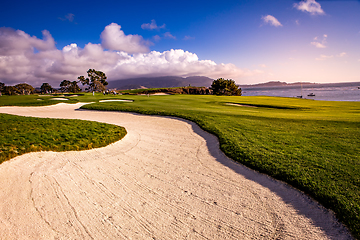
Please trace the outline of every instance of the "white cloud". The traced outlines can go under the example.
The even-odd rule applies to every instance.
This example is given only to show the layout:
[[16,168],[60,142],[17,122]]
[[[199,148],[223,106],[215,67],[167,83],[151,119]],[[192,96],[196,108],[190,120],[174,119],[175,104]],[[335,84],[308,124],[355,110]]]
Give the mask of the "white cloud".
[[268,16],[263,16],[262,19],[265,23],[268,23],[273,26],[278,27],[283,25],[275,18],[275,17],[271,15],[266,15]]
[[161,52],[154,51],[144,54],[137,54],[131,55],[122,53],[125,58],[118,62],[114,68],[109,72],[109,76],[113,79],[133,76],[135,72],[140,76],[165,76],[172,75],[181,76],[204,75],[215,78],[220,76],[229,77],[241,76],[248,73],[246,71],[238,69],[234,64],[217,64],[210,60],[199,60],[196,54],[179,49],[170,49],[172,50]]
[[101,43],[103,47],[110,50],[123,51],[130,53],[142,53],[150,51],[148,47],[149,42],[144,41],[141,35],[125,35],[123,31],[121,30],[121,26],[115,23],[111,23],[110,25],[106,26],[104,30],[101,34],[102,43]]
[[310,43],[318,48],[325,48],[327,47],[323,44],[319,42],[312,42]]
[[347,55],[347,53],[345,52],[343,52],[338,55],[336,56],[339,57],[343,57]]
[[299,20],[295,20],[296,25],[300,26],[298,25],[300,25],[300,21]]
[[305,0],[298,3],[294,3],[294,7],[299,10],[301,11],[308,12],[313,15],[317,15],[315,14],[322,15],[326,13],[322,10],[322,9],[320,4],[314,0]]
[[243,70],[230,63],[226,65],[222,63],[218,64],[210,60],[200,60],[196,54],[179,49],[160,52],[156,51],[146,52],[135,51],[130,47],[123,47],[124,50],[118,50],[118,42],[113,39],[127,40],[125,46],[133,44],[136,46],[144,47],[139,40],[141,37],[134,38],[133,35],[126,35],[120,30],[120,26],[116,24],[109,24],[101,34],[103,42],[99,44],[87,43],[83,49],[75,43],[70,44],[59,50],[55,46],[54,40],[48,31],[43,31],[43,39],[39,39],[31,36],[22,31],[9,28],[0,28],[0,81],[10,85],[16,84],[22,82],[26,82],[34,86],[39,86],[44,82],[48,82],[54,87],[58,87],[61,81],[65,79],[72,80],[76,80],[78,76],[85,75],[88,68],[93,68],[105,72],[109,80],[113,80],[141,76],[184,76],[201,75],[215,78],[222,77],[235,79],[246,76],[257,74],[256,71]]
[[333,58],[335,56],[331,55],[327,56],[329,55],[320,55],[320,57],[318,58],[316,58],[316,60],[321,61]]
[[164,37],[170,39],[175,39],[177,38],[170,33],[171,32],[166,32],[165,34],[164,32]]
[[156,29],[154,30],[159,30],[163,28],[165,28],[166,25],[164,24],[160,26],[157,25],[155,20],[151,20],[151,23],[145,23],[141,25],[142,30],[143,29],[152,30]]
[[321,42],[317,41],[318,39],[318,37],[315,37],[314,40],[316,41],[312,42],[311,43],[311,44],[318,48],[326,48],[326,45],[324,45],[328,42],[326,40],[328,36],[326,35],[328,34],[324,34],[323,36],[323,40]]

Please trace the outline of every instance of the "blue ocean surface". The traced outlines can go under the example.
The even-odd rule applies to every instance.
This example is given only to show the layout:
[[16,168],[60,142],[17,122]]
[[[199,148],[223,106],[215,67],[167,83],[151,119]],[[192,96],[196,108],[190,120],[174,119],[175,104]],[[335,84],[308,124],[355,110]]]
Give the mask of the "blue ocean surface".
[[[309,99],[329,101],[360,101],[360,82],[356,82],[352,83],[347,83],[325,84],[311,84],[300,86],[302,85],[292,85],[273,87],[242,87],[242,96],[266,96],[289,97],[298,97],[302,96],[302,98]],[[313,96],[309,96],[312,94]]]

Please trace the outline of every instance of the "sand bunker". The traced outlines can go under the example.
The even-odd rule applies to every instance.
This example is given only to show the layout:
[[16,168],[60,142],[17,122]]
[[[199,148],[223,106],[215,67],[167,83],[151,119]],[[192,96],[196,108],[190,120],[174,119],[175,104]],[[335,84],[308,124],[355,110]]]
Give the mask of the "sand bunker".
[[235,103],[224,103],[227,105],[236,106],[249,107],[254,108],[258,108],[256,106],[248,105],[241,104]]
[[133,100],[118,99],[108,99],[106,100],[99,100],[99,102],[118,102],[116,101],[121,102],[133,102]]
[[70,99],[62,98],[52,98],[49,100],[56,100],[61,101],[65,100],[65,101]]
[[157,93],[143,94],[138,94],[141,95],[156,96],[160,96],[173,95],[171,93],[157,92]]
[[158,93],[151,94],[149,95],[158,96],[169,95],[173,95],[169,93],[164,93],[160,92]]
[[76,110],[81,104],[68,104],[62,103],[54,106],[36,107],[0,107],[0,112],[27,116],[61,118],[73,118],[117,124],[126,128],[128,133],[122,140],[103,148],[77,152],[44,152],[24,154],[0,165],[0,239],[352,239],[345,228],[337,222],[333,215],[303,194],[287,185],[239,165],[228,159],[219,149],[217,138],[203,131],[193,123],[173,118],[137,115],[129,113]]

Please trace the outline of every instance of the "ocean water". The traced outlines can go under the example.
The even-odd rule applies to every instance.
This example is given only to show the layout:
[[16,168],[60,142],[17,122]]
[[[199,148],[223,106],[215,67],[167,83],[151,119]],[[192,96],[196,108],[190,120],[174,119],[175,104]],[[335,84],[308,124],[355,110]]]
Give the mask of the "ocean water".
[[[348,83],[326,84],[313,84],[300,86],[290,86],[268,87],[242,87],[242,96],[267,96],[290,97],[297,97],[302,95],[302,98],[309,99],[329,101],[360,101],[360,82],[353,83]],[[312,93],[316,96],[307,96]]]

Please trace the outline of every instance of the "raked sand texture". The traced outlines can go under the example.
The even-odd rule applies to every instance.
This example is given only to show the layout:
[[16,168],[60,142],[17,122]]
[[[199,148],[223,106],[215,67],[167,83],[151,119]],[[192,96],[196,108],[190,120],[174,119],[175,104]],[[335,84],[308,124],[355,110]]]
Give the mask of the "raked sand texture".
[[333,215],[303,194],[287,185],[239,165],[227,158],[219,149],[217,139],[190,122],[168,117],[146,116],[128,113],[78,110],[81,104],[68,104],[62,103],[54,106],[38,107],[1,107],[0,112],[26,116],[58,118],[72,118],[97,121],[115,124],[125,127],[128,133],[122,140],[103,148],[76,152],[41,152],[22,155],[0,165],[0,239],[307,239],[352,239],[346,229],[336,221]]

